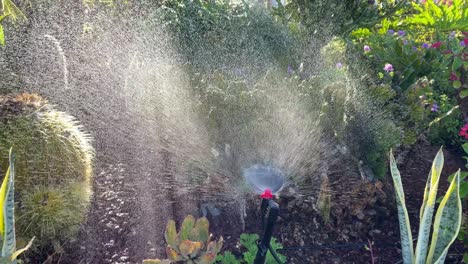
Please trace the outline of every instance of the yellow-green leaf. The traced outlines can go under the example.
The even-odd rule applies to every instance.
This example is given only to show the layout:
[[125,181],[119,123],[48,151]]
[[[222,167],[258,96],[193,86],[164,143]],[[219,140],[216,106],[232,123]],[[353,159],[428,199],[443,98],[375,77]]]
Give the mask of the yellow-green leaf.
[[5,45],[5,39],[3,26],[0,24],[0,45]]
[[460,229],[462,217],[462,208],[459,190],[460,184],[460,169],[453,179],[438,209],[435,217],[431,245],[426,263],[436,263],[440,264],[444,263],[446,255],[450,246],[455,240]]
[[8,16],[9,16],[15,21],[20,20],[18,21],[23,22],[27,20],[27,19],[23,12],[14,4],[12,0],[2,0],[2,5],[3,15]]
[[4,207],[2,208],[3,214],[3,235],[2,256],[9,256],[13,255],[16,250],[16,239],[15,235],[14,214],[14,179],[15,173],[14,160],[14,156],[11,148],[10,147],[9,158],[9,170],[8,177],[6,177],[8,180],[6,187],[4,200],[0,204]]
[[435,203],[437,194],[437,190],[441,172],[443,167],[444,160],[442,147],[438,152],[433,162],[430,176],[427,183],[424,197],[424,201],[421,210],[421,216],[417,242],[415,254],[415,264],[424,264],[426,260],[427,253],[429,244],[429,238],[430,234]]
[[405,203],[405,197],[400,174],[394,157],[392,152],[390,152],[390,165],[391,173],[395,189],[395,193],[397,205],[398,214],[400,226],[400,233],[402,249],[403,264],[412,264],[414,259],[413,243],[410,222],[408,214]]
[[192,215],[188,215],[184,220],[182,224],[181,230],[179,235],[179,239],[182,240],[186,240],[188,239],[195,224],[195,219]]
[[[461,90],[459,94],[461,98],[463,98],[467,96],[468,96],[468,89],[465,89]],[[460,85],[461,87],[461,84]]]
[[12,261],[16,260],[17,257],[25,251],[30,248],[35,238],[36,237],[33,237],[24,248],[18,250],[14,252],[11,258]]
[[195,241],[207,242],[209,238],[209,221],[204,217],[198,219],[190,235],[190,240]]
[[[6,198],[6,194],[7,186],[9,178],[10,172],[10,168],[8,168],[5,176],[2,183],[0,190],[0,205],[3,209],[4,207]],[[3,235],[5,232],[4,213],[4,211],[2,208],[0,211],[0,234],[3,238]]]
[[178,261],[182,258],[181,257],[174,249],[169,246],[166,247],[166,252],[167,256],[170,260],[177,261]]
[[174,220],[170,220],[167,225],[165,233],[165,239],[168,245],[169,245],[174,248],[175,248],[178,243],[177,240],[177,234],[175,222]]

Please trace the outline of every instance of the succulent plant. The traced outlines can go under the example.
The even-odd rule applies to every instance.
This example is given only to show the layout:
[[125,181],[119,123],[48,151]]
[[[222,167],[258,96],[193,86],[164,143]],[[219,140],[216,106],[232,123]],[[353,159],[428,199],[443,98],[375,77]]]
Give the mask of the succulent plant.
[[[55,110],[48,102],[38,95],[25,93],[17,95],[8,95],[0,96],[0,158],[8,156],[8,149],[3,146],[14,146],[16,157],[16,180],[17,190],[15,194],[17,205],[15,212],[17,218],[18,244],[23,245],[33,236],[37,236],[37,246],[43,247],[72,238],[85,218],[90,201],[93,149],[90,144],[90,140],[75,119],[66,113]],[[0,164],[0,170],[8,167],[7,159],[1,159]]]
[[177,233],[175,221],[171,220],[168,223],[165,233],[165,238],[167,245],[166,251],[167,253],[168,259],[162,260],[144,260],[143,264],[151,264],[162,263],[160,264],[173,263],[208,264],[214,263],[218,254],[222,248],[223,242],[222,236],[218,241],[211,241],[211,237],[209,233],[209,221],[204,217],[200,218],[197,220],[189,214],[184,220],[181,227],[181,230]]
[[[397,167],[396,161],[392,153],[390,153],[390,162],[391,172],[394,184],[400,226],[403,264],[440,264],[444,263],[449,248],[455,240],[459,232],[462,221],[462,208],[460,196],[460,169],[455,174],[450,185],[437,209],[434,221],[432,221],[436,202],[439,181],[444,162],[444,158],[442,149],[440,149],[433,162],[426,185],[422,204],[420,212],[420,219],[418,236],[416,248],[414,248],[411,228],[408,213],[405,204],[405,198],[400,173]],[[431,225],[433,225],[431,236]]]

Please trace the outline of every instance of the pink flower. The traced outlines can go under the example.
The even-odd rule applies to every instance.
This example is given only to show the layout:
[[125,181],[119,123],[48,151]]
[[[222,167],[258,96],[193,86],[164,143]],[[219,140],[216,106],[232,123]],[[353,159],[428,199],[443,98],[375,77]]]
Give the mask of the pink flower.
[[372,50],[371,49],[368,45],[365,45],[363,49],[364,49],[364,52],[368,52]]
[[383,69],[387,72],[391,72],[394,71],[393,65],[388,63],[386,64],[385,65]]
[[465,139],[468,139],[468,124],[465,124],[461,129],[459,133],[459,136],[465,137]]
[[458,80],[458,76],[453,72],[451,72],[450,75],[449,80],[452,81],[457,81]]
[[464,47],[468,46],[468,38],[463,38],[465,39],[461,41],[460,44],[460,45]]
[[440,48],[442,44],[442,42],[440,41],[438,41],[434,43],[430,46],[433,48]]

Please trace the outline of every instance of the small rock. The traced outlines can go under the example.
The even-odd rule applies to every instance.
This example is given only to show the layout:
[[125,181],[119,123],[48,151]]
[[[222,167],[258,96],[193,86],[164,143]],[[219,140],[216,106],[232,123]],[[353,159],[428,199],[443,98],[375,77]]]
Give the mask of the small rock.
[[382,232],[382,231],[378,229],[374,229],[370,231],[369,232],[370,237],[371,236],[375,236],[375,235],[383,233]]

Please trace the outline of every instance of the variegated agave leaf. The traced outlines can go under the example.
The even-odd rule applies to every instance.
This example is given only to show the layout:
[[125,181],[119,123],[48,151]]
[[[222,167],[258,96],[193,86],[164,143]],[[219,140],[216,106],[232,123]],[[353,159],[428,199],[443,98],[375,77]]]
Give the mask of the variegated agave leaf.
[[394,157],[392,151],[390,154],[390,166],[392,178],[394,183],[395,191],[400,227],[402,251],[403,260],[404,264],[412,264],[414,260],[413,245],[410,222],[408,214],[405,203],[405,197],[401,180],[400,172],[399,171]]
[[459,232],[462,220],[462,205],[459,191],[460,183],[460,169],[455,175],[437,211],[434,222],[434,227],[431,244],[426,263],[432,263],[443,264],[450,246],[455,240]]
[[418,234],[418,239],[415,254],[415,264],[424,264],[426,261],[429,244],[429,238],[430,234],[435,203],[436,202],[438,185],[444,162],[444,158],[442,148],[438,152],[433,162],[431,170],[430,178],[427,183],[424,198],[423,204],[421,210],[421,216],[419,229]]
[[14,157],[11,149],[10,148],[9,159],[9,168],[6,175],[1,188],[0,189],[0,203],[2,206],[2,213],[0,216],[0,222],[3,222],[0,226],[2,234],[3,241],[2,250],[2,256],[12,256],[16,250],[15,226],[14,225],[14,178],[15,174],[14,163]]

